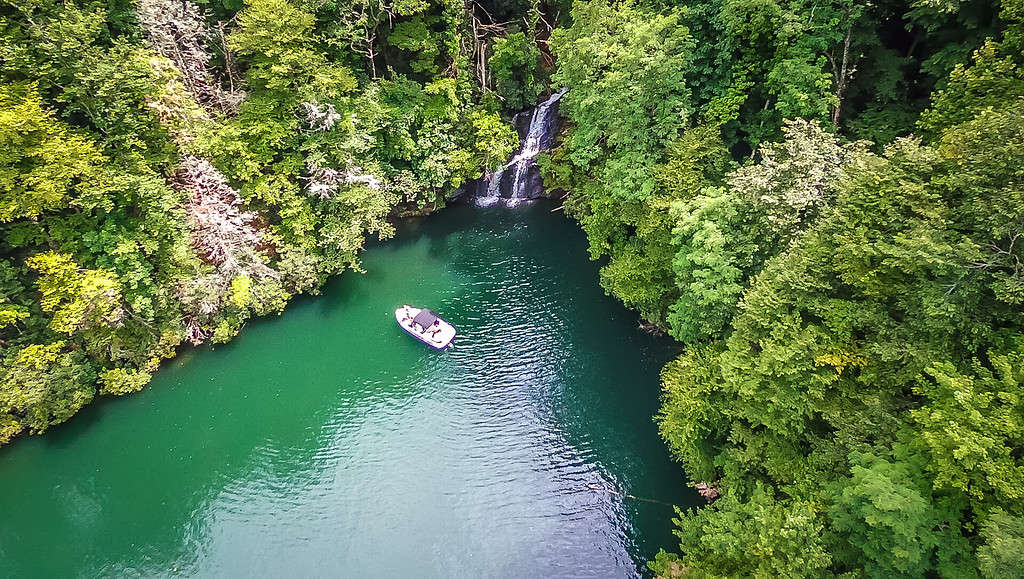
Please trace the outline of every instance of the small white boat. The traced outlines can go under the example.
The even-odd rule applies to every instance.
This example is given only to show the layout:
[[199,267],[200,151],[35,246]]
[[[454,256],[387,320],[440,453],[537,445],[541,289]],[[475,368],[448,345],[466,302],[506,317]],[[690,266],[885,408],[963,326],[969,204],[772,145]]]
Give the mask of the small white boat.
[[409,334],[424,343],[436,349],[444,349],[450,345],[456,334],[455,328],[430,310],[417,308],[408,305],[404,305],[395,311],[396,322]]

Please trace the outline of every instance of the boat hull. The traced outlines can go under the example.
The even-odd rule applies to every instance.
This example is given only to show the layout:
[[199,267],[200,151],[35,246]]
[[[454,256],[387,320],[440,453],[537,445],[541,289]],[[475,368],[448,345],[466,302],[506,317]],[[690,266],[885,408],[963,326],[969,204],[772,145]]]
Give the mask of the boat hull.
[[442,350],[450,346],[456,334],[455,328],[449,323],[438,317],[438,325],[430,327],[424,330],[412,321],[422,310],[418,308],[404,306],[395,310],[395,316],[396,322],[405,332],[419,341],[437,350]]

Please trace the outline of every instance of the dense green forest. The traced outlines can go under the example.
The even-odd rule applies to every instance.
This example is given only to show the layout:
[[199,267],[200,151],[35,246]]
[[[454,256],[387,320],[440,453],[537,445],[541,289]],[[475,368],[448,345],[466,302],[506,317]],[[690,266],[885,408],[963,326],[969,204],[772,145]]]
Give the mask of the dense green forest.
[[3,0],[0,17],[0,444],[64,421],[99,395],[122,395],[142,389],[163,360],[185,345],[228,341],[254,316],[280,312],[292,295],[317,291],[329,276],[360,268],[358,254],[367,237],[388,238],[398,215],[434,211],[460,186],[500,166],[518,145],[509,118],[555,88],[569,88],[560,105],[566,123],[556,148],[540,158],[548,189],[566,191],[565,209],[584,228],[605,289],[684,345],[680,356],[663,370],[662,436],[711,505],[677,515],[679,542],[650,565],[663,576],[1024,576],[1024,270],[1024,20],[1024,1],[693,0],[453,2],[449,0],[139,0]]
[[566,206],[587,231],[593,256],[605,260],[600,283],[650,322],[685,344],[684,353],[663,370],[664,400],[658,420],[663,437],[712,505],[678,515],[679,554],[662,553],[651,567],[664,576],[865,576],[1024,577],[1024,307],[1024,3],[729,0],[630,4],[574,3],[570,26],[555,30],[550,43],[557,65],[552,81],[571,88],[561,106],[571,125],[560,146],[545,162],[547,184],[571,192]]

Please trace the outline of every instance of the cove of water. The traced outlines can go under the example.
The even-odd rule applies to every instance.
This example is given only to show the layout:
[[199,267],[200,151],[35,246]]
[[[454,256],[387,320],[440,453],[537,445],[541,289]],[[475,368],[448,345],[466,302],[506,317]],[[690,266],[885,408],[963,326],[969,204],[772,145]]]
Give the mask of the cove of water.
[[[647,574],[643,564],[662,547],[673,548],[670,504],[690,506],[699,502],[658,437],[652,417],[658,407],[658,371],[677,348],[637,330],[636,317],[599,290],[595,265],[587,260],[585,239],[574,224],[540,204],[519,209],[454,207],[429,218],[404,223],[396,238],[364,252],[365,275],[347,273],[327,286],[323,296],[297,299],[281,317],[251,322],[229,346],[187,352],[165,364],[145,391],[131,397],[101,401],[43,436],[24,439],[0,450],[0,577],[156,576],[423,577],[609,577]],[[393,309],[404,302],[432,307],[460,329],[452,349],[438,354],[407,336],[394,324]]]

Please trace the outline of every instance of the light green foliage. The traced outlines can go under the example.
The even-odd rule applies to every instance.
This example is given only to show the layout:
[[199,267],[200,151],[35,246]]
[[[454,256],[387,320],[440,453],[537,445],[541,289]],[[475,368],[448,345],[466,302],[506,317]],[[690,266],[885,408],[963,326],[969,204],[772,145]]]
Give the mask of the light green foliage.
[[23,308],[15,305],[6,304],[4,305],[0,305],[0,328],[2,328],[13,325],[29,317],[30,313]]
[[978,550],[978,557],[982,574],[986,579],[1007,579],[1024,577],[1024,518],[1013,516],[1001,509],[994,509],[981,525],[980,534],[985,543]]
[[561,100],[561,111],[575,124],[560,152],[546,162],[549,185],[560,186],[550,175],[561,172],[574,190],[566,206],[588,234],[591,257],[610,256],[609,264],[602,269],[601,286],[651,320],[661,321],[672,298],[663,289],[672,285],[672,254],[669,209],[673,196],[689,193],[662,189],[655,178],[660,165],[666,161],[666,147],[684,135],[689,111],[689,92],[683,82],[690,36],[677,15],[658,15],[630,6],[612,7],[600,1],[574,4],[572,28],[555,31],[550,42],[560,64],[552,82],[572,89]]
[[686,554],[683,564],[689,573],[683,576],[714,577],[748,576],[768,579],[775,577],[811,577],[820,575],[832,562],[822,538],[824,525],[817,505],[809,501],[797,500],[785,502],[775,501],[768,490],[759,485],[744,502],[731,495],[724,496],[712,506],[687,513],[678,512],[676,535],[680,538],[682,551]]
[[102,270],[81,270],[68,255],[50,252],[30,257],[25,263],[39,274],[38,285],[41,293],[40,304],[44,311],[52,314],[51,328],[58,333],[71,334],[78,330],[99,326],[120,324],[124,315],[120,290],[114,276]]
[[211,337],[213,344],[220,344],[228,342],[236,336],[241,330],[245,321],[237,316],[228,316],[221,319],[215,328]]
[[[690,198],[677,201],[672,206],[675,220],[674,243],[678,248],[672,263],[679,295],[666,319],[674,336],[685,343],[719,336],[731,320],[743,290],[769,259],[787,248],[834,200],[840,176],[852,159],[865,152],[863,143],[844,144],[835,136],[823,131],[817,122],[791,121],[784,124],[784,142],[761,145],[758,163],[737,168],[725,177],[728,187],[709,187]],[[686,178],[687,172],[675,172],[692,191],[713,180],[703,175]],[[706,159],[691,154],[684,157],[700,163]]]
[[6,42],[2,70],[5,78],[18,82],[27,81],[37,86],[50,107],[56,106],[61,117],[71,120],[80,128],[89,129],[106,154],[122,163],[168,163],[173,157],[174,151],[168,134],[155,117],[145,111],[148,99],[155,93],[148,51],[126,41],[125,23],[134,19],[132,4],[87,2],[76,3],[15,1],[8,4],[14,9],[4,29]]
[[342,194],[324,204],[330,207],[319,233],[319,242],[325,255],[325,262],[332,265],[339,272],[348,267],[359,270],[357,256],[367,234],[375,234],[380,239],[388,238],[395,232],[387,217],[397,200],[394,195],[367,187],[358,185],[349,188]]
[[647,568],[654,572],[655,576],[660,579],[679,579],[685,576],[688,570],[681,562],[679,555],[674,553],[668,553],[664,549],[660,549],[656,555],[654,560],[647,563]]
[[668,145],[666,149],[666,161],[656,168],[655,175],[660,186],[677,198],[689,199],[697,195],[705,185],[718,183],[734,164],[721,138],[719,127],[710,125],[699,125],[685,131],[681,137]]
[[99,376],[100,394],[124,395],[134,393],[143,389],[149,382],[152,376],[150,373],[136,369],[115,368],[102,372]]
[[673,336],[684,342],[691,342],[717,335],[725,328],[731,319],[747,280],[763,263],[764,254],[758,242],[763,240],[770,248],[775,233],[766,228],[747,200],[731,189],[709,188],[693,199],[673,204],[672,216],[676,219],[673,242],[677,249],[673,258],[674,282],[681,294],[671,306],[667,319]]
[[[622,245],[608,264],[601,269],[600,276],[601,285],[608,293],[617,297],[630,307],[637,309],[645,319],[661,319],[664,315],[666,300],[662,289],[671,283],[671,271],[668,266],[672,257],[672,248],[662,226],[650,232],[660,234],[656,237],[649,235]],[[654,221],[659,216],[648,214],[637,221]]]
[[45,345],[31,345],[21,349],[8,359],[0,376],[0,414],[14,417],[16,422],[35,433],[41,433],[51,425],[65,421],[93,398],[95,390],[92,384],[96,377],[91,367],[81,353],[67,352],[65,342],[59,341]]
[[355,89],[356,83],[349,68],[328,61],[315,47],[314,16],[302,10],[287,0],[251,0],[238,17],[238,28],[230,37],[230,47],[251,64],[247,79],[250,84],[269,91],[288,92],[290,97],[302,99],[313,95],[323,98],[336,98]]
[[429,2],[422,0],[399,0],[394,3],[394,9],[396,13],[405,16],[411,16],[419,13],[425,10],[429,6]]
[[991,504],[1013,506],[1024,500],[1024,464],[1012,455],[1024,442],[1024,386],[1021,382],[1024,354],[1019,343],[1007,354],[990,353],[988,368],[975,360],[969,373],[963,375],[948,361],[927,369],[916,390],[926,398],[925,405],[911,413],[919,431],[918,441],[930,451],[930,458],[937,486],[952,488],[964,493],[980,505]]
[[614,8],[600,1],[575,4],[573,10],[574,23],[570,29],[556,31],[550,43],[561,64],[552,79],[555,84],[572,88],[561,102],[561,109],[576,125],[567,140],[568,160],[581,170],[588,171],[604,190],[600,193],[624,201],[644,200],[655,193],[651,173],[663,157],[665,146],[683,134],[689,113],[689,92],[683,83],[690,39],[687,29],[680,24],[678,15],[661,16],[627,6]]
[[115,158],[133,173],[142,172],[136,165],[162,166],[174,161],[176,152],[170,134],[160,122],[152,104],[157,97],[158,85],[153,76],[159,73],[153,68],[151,53],[142,48],[118,41],[107,51],[94,49],[76,61],[75,81],[62,92],[60,100],[68,102],[63,111],[64,116],[83,116],[89,119],[89,125],[109,156]]
[[150,54],[145,60],[152,85],[153,92],[146,97],[146,105],[158,118],[161,128],[180,136],[181,140],[188,141],[194,139],[209,117],[209,113],[197,102],[195,97],[187,88],[183,75],[169,58]]
[[253,301],[252,288],[253,283],[251,277],[243,274],[232,279],[230,289],[229,300],[232,306],[243,310],[251,306]]
[[540,52],[534,43],[523,32],[515,32],[503,38],[497,39],[494,43],[489,63],[496,93],[502,98],[504,107],[508,110],[516,111],[535,105],[543,87],[539,75],[539,64]]
[[510,131],[508,125],[496,114],[481,110],[471,112],[469,117],[473,127],[476,165],[480,164],[488,170],[494,170],[503,165],[515,150],[518,145],[518,140],[514,131]]
[[0,85],[0,223],[26,218],[35,218],[45,212],[58,210],[70,206],[87,211],[110,202],[106,199],[109,181],[103,167],[105,159],[93,143],[81,136],[73,134],[45,108],[34,87]]
[[723,406],[725,402],[718,387],[722,379],[719,358],[721,352],[705,345],[688,349],[686,354],[667,364],[662,371],[663,403],[657,418],[660,433],[669,445],[675,457],[683,463],[684,469],[693,480],[713,480],[716,476],[714,460],[721,449],[711,446],[725,439],[729,425],[726,419]]
[[11,414],[4,413],[0,413],[0,444],[5,444],[11,441],[16,436],[24,430],[24,426],[21,421]]

